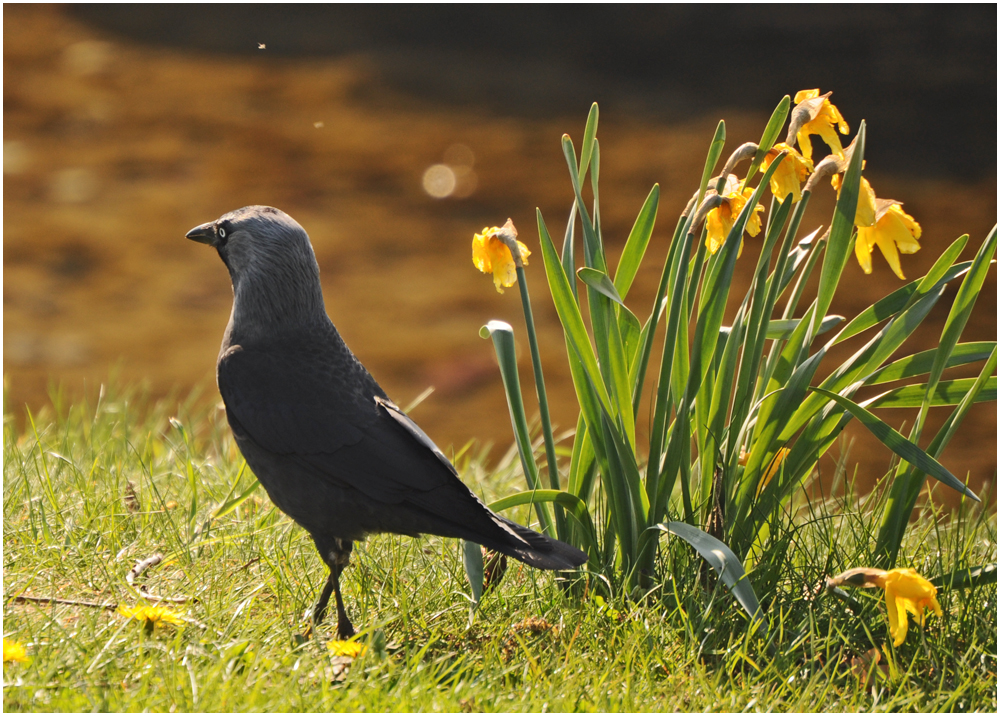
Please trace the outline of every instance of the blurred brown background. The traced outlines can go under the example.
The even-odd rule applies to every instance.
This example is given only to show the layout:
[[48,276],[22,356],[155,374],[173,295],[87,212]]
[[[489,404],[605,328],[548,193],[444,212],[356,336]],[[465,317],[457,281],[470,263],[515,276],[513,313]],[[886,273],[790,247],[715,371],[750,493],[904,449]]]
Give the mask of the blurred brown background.
[[[492,345],[478,337],[478,328],[493,317],[510,321],[525,342],[516,288],[501,296],[469,260],[472,233],[511,216],[534,255],[528,273],[557,424],[569,429],[576,418],[561,333],[545,287],[534,222],[536,205],[560,236],[572,196],[558,138],[567,131],[578,143],[590,101],[600,102],[602,218],[613,262],[652,183],[662,185],[658,227],[629,302],[645,318],[676,217],[695,187],[716,122],[726,118],[730,148],[757,138],[780,96],[816,86],[829,91],[855,132],[861,118],[868,120],[867,175],[879,196],[899,199],[923,226],[922,251],[902,261],[908,278],[920,277],[949,242],[968,231],[970,258],[996,220],[996,10],[994,6],[797,7],[564,7],[30,6],[4,5],[4,370],[8,412],[45,404],[49,382],[61,382],[72,397],[107,380],[113,365],[125,381],[146,381],[155,396],[199,386],[215,401],[214,361],[232,299],[227,272],[213,251],[183,239],[186,230],[245,204],[273,204],[294,216],[310,232],[320,264],[329,313],[349,344],[398,403],[405,404],[431,385],[437,389],[413,414],[442,447],[476,438],[506,448],[513,441]],[[942,461],[959,476],[971,470],[976,487],[995,480],[996,407],[979,405]],[[873,276],[850,264],[834,311],[852,315],[901,284],[877,254]],[[862,480],[884,473],[890,454],[862,431],[851,428]],[[996,339],[996,286],[992,273],[965,339]],[[936,345],[952,289],[906,352]],[[829,222],[832,191],[818,196],[805,219],[809,229]],[[529,360],[523,360],[522,383],[532,395]],[[886,415],[898,426],[913,415]]]

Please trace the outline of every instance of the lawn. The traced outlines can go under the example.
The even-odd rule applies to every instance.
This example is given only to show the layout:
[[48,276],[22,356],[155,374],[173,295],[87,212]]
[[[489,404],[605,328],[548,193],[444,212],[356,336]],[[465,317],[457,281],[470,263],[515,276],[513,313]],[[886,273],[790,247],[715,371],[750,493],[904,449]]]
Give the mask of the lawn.
[[[665,534],[659,539],[658,574],[666,576],[646,593],[622,594],[575,574],[558,579],[512,562],[502,581],[485,595],[470,622],[471,594],[457,540],[377,536],[358,546],[343,582],[347,606],[366,648],[358,657],[337,656],[330,623],[309,635],[307,613],[327,574],[307,534],[275,509],[244,465],[220,411],[193,397],[152,403],[138,391],[113,385],[87,400],[67,405],[54,393],[52,406],[33,416],[4,413],[4,638],[24,645],[27,661],[4,662],[4,708],[8,711],[708,711],[997,710],[997,593],[995,581],[937,591],[944,617],[930,616],[922,630],[913,620],[905,643],[893,648],[881,590],[854,590],[845,598],[822,589],[825,577],[870,563],[885,489],[859,496],[852,489],[849,448],[841,444],[839,473],[828,499],[795,497],[766,554],[750,573],[768,619],[769,630],[752,633],[746,615],[685,542]],[[965,501],[957,514],[944,514],[928,500],[907,532],[897,566],[914,568],[929,579],[996,561],[996,503],[986,494],[983,507]],[[503,455],[471,444],[452,453],[463,479],[488,501],[511,493],[525,483],[515,448]],[[183,625],[147,623],[124,616],[117,607],[151,604],[143,595],[161,597]],[[156,553],[164,559],[137,575],[129,570]],[[535,516],[522,506],[506,514],[526,524]]]

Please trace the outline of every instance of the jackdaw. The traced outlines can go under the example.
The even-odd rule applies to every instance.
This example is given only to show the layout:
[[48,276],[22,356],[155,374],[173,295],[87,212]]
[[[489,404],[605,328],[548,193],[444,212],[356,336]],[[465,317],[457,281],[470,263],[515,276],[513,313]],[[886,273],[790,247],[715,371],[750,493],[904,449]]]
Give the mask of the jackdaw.
[[313,611],[314,624],[322,621],[331,593],[335,596],[340,638],[355,634],[342,600],[338,578],[350,559],[353,543],[369,534],[386,532],[414,536],[424,533],[472,541],[540,569],[561,570],[576,568],[588,559],[582,551],[493,514],[459,478],[455,468],[426,434],[395,405],[346,345],[326,313],[316,259],[307,233],[294,219],[276,208],[249,205],[190,230],[185,237],[215,247],[232,277],[234,303],[217,362],[217,381],[231,429],[241,453],[275,504],[309,532],[331,573]]

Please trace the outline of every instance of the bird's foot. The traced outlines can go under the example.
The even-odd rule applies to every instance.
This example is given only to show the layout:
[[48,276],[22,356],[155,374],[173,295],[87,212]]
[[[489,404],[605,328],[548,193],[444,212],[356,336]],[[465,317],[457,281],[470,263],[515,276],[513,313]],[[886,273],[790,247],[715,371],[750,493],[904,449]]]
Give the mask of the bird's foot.
[[341,640],[346,640],[356,635],[356,632],[352,624],[345,613],[338,618],[337,632],[338,636]]

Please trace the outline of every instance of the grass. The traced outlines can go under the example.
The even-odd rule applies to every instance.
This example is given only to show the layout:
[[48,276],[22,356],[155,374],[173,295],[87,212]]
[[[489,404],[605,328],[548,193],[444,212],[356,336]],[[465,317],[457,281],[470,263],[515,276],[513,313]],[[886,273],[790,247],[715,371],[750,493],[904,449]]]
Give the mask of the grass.
[[[370,648],[354,661],[329,654],[330,624],[307,640],[305,614],[327,575],[307,534],[274,509],[261,488],[233,504],[253,484],[219,411],[207,411],[194,399],[149,404],[139,393],[113,389],[99,399],[66,405],[56,396],[52,407],[24,421],[4,414],[4,636],[26,645],[31,662],[4,664],[5,711],[513,711],[966,710],[997,711],[997,594],[995,585],[938,592],[945,618],[930,618],[924,631],[914,624],[904,645],[891,647],[880,591],[854,591],[850,603],[817,589],[826,575],[871,563],[882,490],[866,497],[855,496],[842,465],[836,497],[801,503],[750,576],[773,625],[766,638],[748,637],[746,617],[723,587],[706,588],[700,560],[680,539],[661,537],[662,573],[673,577],[647,595],[622,596],[556,584],[555,576],[511,564],[499,588],[486,595],[470,627],[470,593],[456,540],[378,536],[358,546],[343,581],[350,614]],[[909,529],[901,562],[928,576],[996,561],[996,505],[947,518],[929,504]],[[184,627],[159,626],[151,633],[108,608],[16,600],[18,596],[135,605],[140,584],[152,594],[193,599],[171,607],[188,620]],[[483,450],[469,446],[454,456],[466,481],[489,500],[503,495],[524,481],[513,449],[490,470]],[[158,552],[165,558],[129,585],[126,575],[136,562]],[[870,679],[860,660],[874,646],[884,652]],[[527,507],[510,516],[527,522]]]

